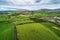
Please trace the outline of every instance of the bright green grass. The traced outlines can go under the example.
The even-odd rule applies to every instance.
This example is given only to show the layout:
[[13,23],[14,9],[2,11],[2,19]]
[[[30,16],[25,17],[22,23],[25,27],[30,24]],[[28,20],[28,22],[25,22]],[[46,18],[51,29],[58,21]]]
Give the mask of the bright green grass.
[[18,39],[21,40],[59,40],[59,38],[56,34],[46,27],[41,24],[37,23],[33,23],[29,24],[19,25],[17,25],[17,31]]
[[[48,22],[42,22],[41,24],[45,26],[50,29],[50,30],[54,32],[60,37],[60,26],[58,26],[52,23]],[[57,28],[58,28],[58,29],[57,30]]]
[[0,22],[0,40],[14,40],[14,33],[12,24],[9,22]]

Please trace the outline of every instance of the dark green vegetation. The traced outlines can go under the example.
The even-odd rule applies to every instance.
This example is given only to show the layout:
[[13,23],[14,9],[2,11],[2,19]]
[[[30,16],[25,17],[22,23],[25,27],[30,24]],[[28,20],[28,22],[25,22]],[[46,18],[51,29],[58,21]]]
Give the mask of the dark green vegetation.
[[46,22],[42,22],[42,24],[48,28],[55,33],[60,37],[60,26],[58,26],[52,23]]
[[[17,38],[20,40],[60,40],[60,26],[56,25],[57,24],[51,23],[46,21],[38,20],[40,18],[49,17],[59,16],[58,17],[60,16],[60,13],[56,12],[50,12],[46,11],[42,10],[44,11],[31,11],[33,12],[29,11],[23,11],[22,13],[22,11],[8,12],[1,12],[0,17],[0,40],[14,40],[14,30],[13,26],[11,22],[13,22],[16,27],[17,31]],[[33,19],[35,18],[39,18],[37,19]],[[31,18],[32,18],[32,19],[31,20]],[[8,36],[7,37],[7,35],[8,35]]]
[[0,40],[14,40],[14,28],[11,22],[11,20],[8,16],[8,15],[4,13],[5,14],[0,14]]
[[14,31],[13,26],[10,22],[6,22],[0,21],[0,40],[14,40],[14,32],[13,29]]

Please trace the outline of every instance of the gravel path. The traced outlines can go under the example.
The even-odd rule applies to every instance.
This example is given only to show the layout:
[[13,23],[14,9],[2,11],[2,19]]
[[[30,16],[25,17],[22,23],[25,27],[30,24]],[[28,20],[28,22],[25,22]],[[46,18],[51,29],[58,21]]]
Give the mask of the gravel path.
[[15,24],[12,22],[12,24],[14,28],[14,40],[18,40],[17,36],[17,32]]
[[18,40],[17,35],[16,25],[15,27],[14,25],[14,40]]

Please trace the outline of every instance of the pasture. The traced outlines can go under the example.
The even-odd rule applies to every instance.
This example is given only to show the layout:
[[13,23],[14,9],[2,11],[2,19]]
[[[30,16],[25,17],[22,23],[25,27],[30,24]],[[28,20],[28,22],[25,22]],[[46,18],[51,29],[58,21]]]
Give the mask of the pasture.
[[17,27],[16,25],[18,38],[20,40],[60,40],[58,36],[52,31],[50,29],[39,23],[32,23],[30,24],[17,25]]
[[14,31],[13,26],[10,22],[6,22],[0,21],[0,40],[14,40]]

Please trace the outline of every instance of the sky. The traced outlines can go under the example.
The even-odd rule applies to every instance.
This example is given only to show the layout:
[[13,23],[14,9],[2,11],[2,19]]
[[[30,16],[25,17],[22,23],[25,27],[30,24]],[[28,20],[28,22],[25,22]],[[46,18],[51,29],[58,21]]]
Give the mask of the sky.
[[60,0],[0,0],[0,10],[13,10],[22,9],[33,10],[46,9],[55,9],[60,8]]

